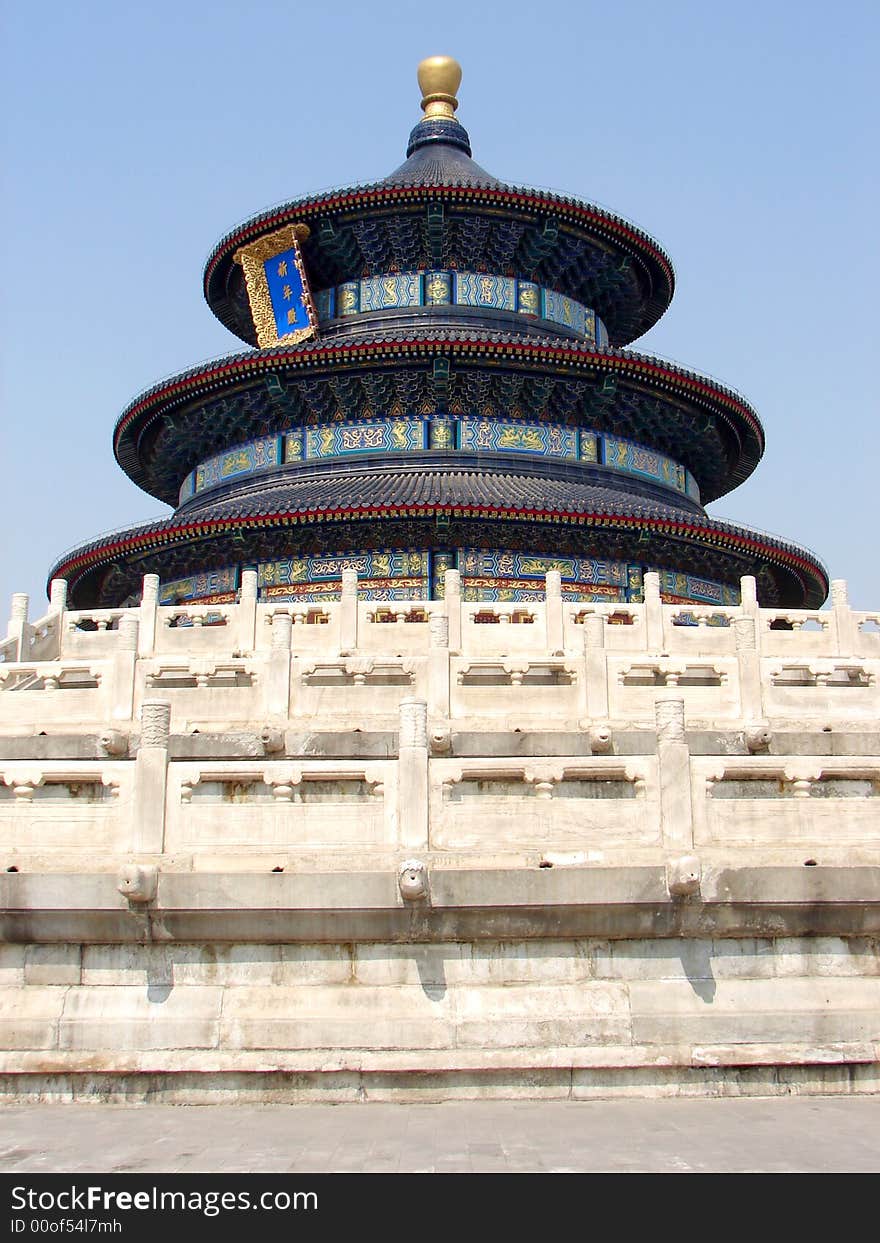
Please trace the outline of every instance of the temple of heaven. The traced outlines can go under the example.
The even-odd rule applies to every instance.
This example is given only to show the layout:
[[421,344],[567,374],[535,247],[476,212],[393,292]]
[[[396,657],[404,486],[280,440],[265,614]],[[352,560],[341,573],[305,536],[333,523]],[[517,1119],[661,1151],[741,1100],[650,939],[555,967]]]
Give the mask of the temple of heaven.
[[465,600],[542,599],[546,572],[560,571],[563,596],[575,601],[640,601],[645,571],[657,571],[666,601],[736,605],[741,575],[754,575],[762,604],[815,608],[827,597],[827,573],[812,553],[792,543],[708,517],[704,507],[748,478],[764,451],[762,423],[743,397],[704,376],[627,348],[667,310],[675,287],[672,264],[656,242],[621,218],[576,198],[504,184],[472,160],[469,134],[455,118],[461,69],[450,57],[433,57],[419,65],[423,116],[410,133],[405,162],[381,181],[295,200],[243,223],[218,243],[205,266],[204,292],[212,312],[244,343],[241,351],[166,380],[135,399],[117,420],[113,440],[116,459],[132,481],[175,510],[168,518],[103,537],[64,555],[49,576],[67,579],[73,608],[116,607],[136,600],[144,574],[159,575],[162,603],[233,601],[245,570],[257,570],[260,599],[313,601],[338,598],[342,570],[357,570],[360,597],[378,600],[436,599],[443,595],[445,570],[458,568]]

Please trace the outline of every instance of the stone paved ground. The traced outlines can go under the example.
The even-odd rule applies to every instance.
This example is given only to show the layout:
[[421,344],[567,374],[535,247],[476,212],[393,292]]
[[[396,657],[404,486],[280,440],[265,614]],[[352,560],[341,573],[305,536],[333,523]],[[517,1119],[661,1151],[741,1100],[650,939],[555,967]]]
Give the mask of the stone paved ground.
[[754,1099],[557,1102],[519,1101],[295,1106],[43,1105],[0,1107],[0,1173],[78,1172],[260,1172],[626,1172],[841,1171],[876,1172],[880,1169],[880,1097],[801,1097]]

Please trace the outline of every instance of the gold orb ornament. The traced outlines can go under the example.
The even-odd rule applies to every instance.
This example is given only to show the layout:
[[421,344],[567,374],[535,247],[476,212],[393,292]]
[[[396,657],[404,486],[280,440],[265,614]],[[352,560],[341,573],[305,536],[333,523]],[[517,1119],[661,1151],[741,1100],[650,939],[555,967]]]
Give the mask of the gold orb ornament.
[[432,56],[421,61],[418,67],[418,80],[422,93],[421,106],[424,114],[423,119],[452,119],[458,106],[456,95],[462,79],[462,68],[454,58],[446,56]]

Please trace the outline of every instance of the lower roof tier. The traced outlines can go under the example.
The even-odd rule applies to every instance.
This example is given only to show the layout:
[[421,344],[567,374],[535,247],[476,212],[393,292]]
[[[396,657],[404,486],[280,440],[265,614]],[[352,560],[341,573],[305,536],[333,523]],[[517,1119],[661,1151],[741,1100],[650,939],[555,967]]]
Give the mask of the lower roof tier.
[[653,568],[727,586],[735,585],[744,574],[757,577],[761,598],[772,605],[815,608],[824,601],[828,588],[828,574],[813,554],[786,541],[711,519],[691,507],[572,480],[474,469],[441,472],[325,472],[309,477],[286,478],[271,486],[244,488],[157,522],[121,531],[71,551],[58,561],[49,578],[66,578],[74,607],[114,607],[137,595],[143,574],[156,573],[165,584],[198,575],[296,558],[365,554],[396,549],[439,554],[454,550],[506,551],[541,558],[561,556]]

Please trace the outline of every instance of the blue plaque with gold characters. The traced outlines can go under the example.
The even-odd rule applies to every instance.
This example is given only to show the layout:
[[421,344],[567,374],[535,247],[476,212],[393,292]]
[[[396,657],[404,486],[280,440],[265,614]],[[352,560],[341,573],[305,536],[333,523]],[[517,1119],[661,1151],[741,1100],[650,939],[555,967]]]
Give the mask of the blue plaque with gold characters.
[[300,244],[310,233],[307,225],[288,225],[237,250],[234,259],[242,266],[258,344],[262,348],[284,344],[294,344],[316,334],[318,319],[300,251]]

